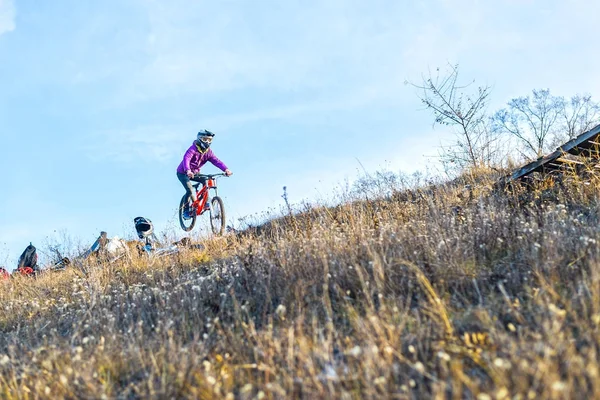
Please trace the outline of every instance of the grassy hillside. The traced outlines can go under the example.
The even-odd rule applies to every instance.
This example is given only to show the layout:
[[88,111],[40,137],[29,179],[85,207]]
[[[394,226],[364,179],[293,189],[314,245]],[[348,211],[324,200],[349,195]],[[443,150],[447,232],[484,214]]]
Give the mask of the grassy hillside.
[[517,188],[502,194],[492,192],[493,176],[481,174],[474,178],[464,177],[453,182],[394,191],[384,199],[349,201],[333,208],[315,207],[300,215],[283,217],[257,229],[208,242],[206,252],[192,252],[152,263],[139,259],[118,265],[90,267],[87,274],[74,269],[33,279],[21,278],[0,285],[0,398],[7,398],[301,398],[474,398],[479,399],[600,398],[600,308],[599,207],[600,181],[582,182],[575,179],[560,185],[525,190]]

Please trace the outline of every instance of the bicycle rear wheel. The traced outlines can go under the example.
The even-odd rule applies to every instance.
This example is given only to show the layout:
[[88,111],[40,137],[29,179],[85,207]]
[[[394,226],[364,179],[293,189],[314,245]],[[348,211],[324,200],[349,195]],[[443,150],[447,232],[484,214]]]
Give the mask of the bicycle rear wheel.
[[210,219],[210,223],[213,234],[220,236],[224,233],[225,227],[225,216],[224,205],[223,201],[220,197],[216,196],[211,199]]
[[189,211],[192,202],[191,197],[186,193],[182,198],[180,204],[178,213],[180,225],[183,230],[187,232],[191,231],[195,225],[197,216],[195,212],[193,212],[189,219],[184,218],[184,210],[188,209]]

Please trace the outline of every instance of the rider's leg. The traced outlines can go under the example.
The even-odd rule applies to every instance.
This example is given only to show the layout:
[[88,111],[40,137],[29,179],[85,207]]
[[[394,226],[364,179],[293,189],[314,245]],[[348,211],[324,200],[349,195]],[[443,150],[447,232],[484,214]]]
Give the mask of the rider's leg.
[[183,174],[177,173],[177,176],[179,180],[184,187],[185,189],[187,194],[192,198],[193,202],[196,202],[197,198],[196,192],[190,179],[186,174]]
[[197,182],[201,184],[203,187],[206,183],[206,179],[207,178],[196,175],[191,179],[193,182]]
[[[204,177],[202,177],[197,174],[192,178],[189,180],[193,182],[198,182],[202,186],[206,185],[206,178]],[[197,198],[197,193],[193,193],[195,194],[195,198]],[[206,203],[205,205],[205,209],[207,209],[206,207]],[[192,189],[193,191],[193,186]],[[194,202],[196,201],[195,199]]]

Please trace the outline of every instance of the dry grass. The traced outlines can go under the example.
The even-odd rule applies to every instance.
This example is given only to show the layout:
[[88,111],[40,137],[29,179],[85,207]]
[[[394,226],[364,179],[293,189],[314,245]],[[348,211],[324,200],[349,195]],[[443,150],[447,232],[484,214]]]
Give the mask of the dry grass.
[[593,179],[585,184],[574,178],[560,186],[533,188],[529,193],[519,187],[506,194],[491,193],[491,177],[480,172],[449,183],[388,192],[388,197],[365,201],[347,201],[334,208],[314,207],[303,214],[276,219],[256,232],[216,239],[207,244],[207,253],[189,253],[178,258],[150,263],[141,258],[119,265],[90,267],[86,275],[73,269],[35,279],[15,279],[3,284],[0,293],[0,398],[26,398],[278,398],[428,398],[525,399],[600,398],[600,313],[599,204],[600,182]]

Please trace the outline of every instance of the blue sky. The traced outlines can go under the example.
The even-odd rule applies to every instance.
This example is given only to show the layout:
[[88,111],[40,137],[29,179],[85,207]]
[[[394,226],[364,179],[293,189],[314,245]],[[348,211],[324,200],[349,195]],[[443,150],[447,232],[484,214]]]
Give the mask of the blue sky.
[[199,129],[210,129],[218,134],[212,148],[235,174],[219,185],[232,220],[281,206],[282,186],[287,186],[292,203],[328,197],[335,186],[357,177],[362,164],[369,172],[382,168],[408,172],[424,168],[448,132],[431,126],[431,116],[422,110],[414,91],[404,80],[419,81],[422,72],[448,63],[460,63],[462,77],[493,86],[491,107],[500,107],[512,97],[525,95],[535,88],[546,88],[565,96],[585,92],[600,96],[600,77],[594,67],[598,61],[596,30],[600,19],[600,1],[571,1],[379,0],[256,0],[191,1],[111,0],[88,2],[77,0],[38,1],[28,0],[0,0],[0,263],[12,270],[17,256],[31,240],[38,247],[67,233],[76,242],[89,245],[101,230],[124,237],[133,235],[132,219],[140,214],[153,220],[158,230],[177,229],[176,208],[183,190],[174,173],[177,165]]

